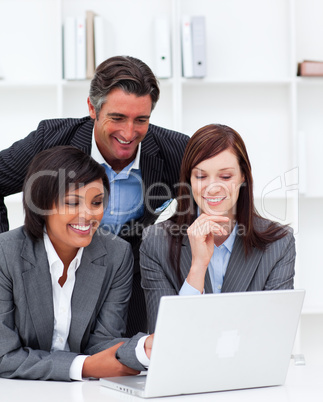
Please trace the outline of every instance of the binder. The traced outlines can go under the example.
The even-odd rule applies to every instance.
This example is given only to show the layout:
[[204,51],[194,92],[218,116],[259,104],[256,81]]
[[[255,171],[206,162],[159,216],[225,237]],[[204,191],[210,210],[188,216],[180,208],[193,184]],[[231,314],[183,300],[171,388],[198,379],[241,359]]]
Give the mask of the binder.
[[76,17],[67,17],[64,22],[63,29],[63,46],[64,50],[63,53],[64,79],[68,80],[72,80],[76,79],[76,49],[75,45],[76,41]]
[[154,37],[155,59],[155,73],[158,78],[171,78],[171,53],[170,32],[169,21],[167,17],[161,17],[156,17],[154,23]]
[[193,77],[201,78],[206,76],[206,46],[205,23],[205,16],[192,16],[191,19],[192,39],[193,71]]
[[187,15],[182,15],[181,28],[182,51],[182,73],[184,77],[188,78],[193,77],[193,65],[192,42],[191,18],[191,17]]
[[102,62],[108,58],[107,41],[108,37],[107,32],[106,22],[103,17],[99,16],[95,16],[94,19],[94,31],[95,63],[95,67],[97,67]]
[[76,79],[86,79],[86,24],[84,16],[78,16],[76,20]]
[[94,17],[95,15],[93,11],[86,11],[86,78],[90,80],[93,76],[95,71],[95,66],[94,43]]

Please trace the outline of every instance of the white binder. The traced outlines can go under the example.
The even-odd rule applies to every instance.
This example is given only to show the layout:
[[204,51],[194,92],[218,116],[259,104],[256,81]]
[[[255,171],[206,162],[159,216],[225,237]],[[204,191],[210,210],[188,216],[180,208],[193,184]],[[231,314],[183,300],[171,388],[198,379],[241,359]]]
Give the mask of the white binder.
[[86,79],[86,24],[84,16],[78,16],[76,20],[76,79]]
[[192,43],[192,38],[191,21],[191,17],[187,15],[183,15],[181,23],[182,24],[181,29],[182,51],[182,73],[184,77],[188,78],[193,77],[193,66]]
[[75,47],[76,39],[76,17],[67,17],[64,22],[63,40],[64,46],[64,61],[63,59],[64,65],[64,79],[69,80],[74,80],[76,77],[76,45]]
[[206,73],[206,46],[205,23],[205,16],[192,16],[184,15],[182,18],[182,25],[181,29],[182,33],[182,58],[183,76],[187,78],[198,78],[205,77]]
[[155,54],[155,73],[158,78],[171,78],[171,53],[170,32],[169,21],[167,17],[160,16],[160,17],[155,18],[154,25]]
[[192,38],[192,45],[193,51],[192,49],[193,61],[193,77],[201,78],[206,76],[206,46],[205,23],[205,16],[191,16]]

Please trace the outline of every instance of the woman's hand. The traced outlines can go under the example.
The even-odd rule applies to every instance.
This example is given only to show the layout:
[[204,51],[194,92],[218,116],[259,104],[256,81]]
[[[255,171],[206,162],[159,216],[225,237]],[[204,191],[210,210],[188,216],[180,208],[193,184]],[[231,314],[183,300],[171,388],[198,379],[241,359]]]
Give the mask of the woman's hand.
[[186,279],[189,284],[202,293],[204,288],[204,281],[207,268],[213,254],[214,248],[214,236],[224,236],[228,235],[227,231],[223,228],[222,224],[228,222],[230,218],[219,215],[213,215],[201,214],[188,229],[187,232],[190,243],[192,255],[192,263],[190,271]]
[[153,344],[154,334],[151,334],[150,336],[146,338],[144,345],[145,352],[148,358],[150,359],[151,355],[152,348]]
[[94,378],[136,375],[141,373],[126,366],[121,363],[116,359],[115,354],[117,350],[124,342],[120,342],[114,346],[103,351],[88,357],[84,360],[82,375],[85,378],[93,377]]

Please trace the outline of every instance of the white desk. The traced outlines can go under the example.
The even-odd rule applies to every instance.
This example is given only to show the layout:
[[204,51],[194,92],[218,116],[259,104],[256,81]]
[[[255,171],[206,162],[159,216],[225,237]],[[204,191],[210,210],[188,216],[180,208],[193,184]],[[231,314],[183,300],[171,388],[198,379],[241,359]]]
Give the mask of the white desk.
[[212,393],[159,398],[145,399],[128,395],[102,387],[98,381],[76,382],[67,383],[63,382],[37,381],[12,380],[0,379],[0,402],[119,402],[123,401],[132,402],[149,401],[172,402],[267,402],[302,402],[306,401],[315,402],[323,402],[323,366],[295,366],[292,361],[285,384],[286,385],[273,387]]

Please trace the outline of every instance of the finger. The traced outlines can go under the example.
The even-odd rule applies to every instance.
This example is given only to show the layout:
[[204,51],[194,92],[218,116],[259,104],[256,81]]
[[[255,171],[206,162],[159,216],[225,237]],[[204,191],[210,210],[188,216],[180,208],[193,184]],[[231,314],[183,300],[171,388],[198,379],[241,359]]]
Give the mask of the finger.
[[215,225],[211,227],[211,230],[212,234],[220,236],[223,235],[225,236],[229,233],[220,225]]
[[227,217],[219,216],[213,216],[205,215],[204,213],[204,215],[195,220],[192,225],[188,228],[188,233],[192,232],[193,231],[197,228],[205,227],[202,225],[206,225],[205,228],[208,228],[208,226],[206,226],[213,222],[218,223],[226,223],[228,222],[228,218]]
[[204,237],[211,233],[215,231],[219,233],[223,233],[223,230],[221,225],[216,222],[214,222],[211,220],[207,219],[196,223],[193,227],[193,224],[188,230],[188,234],[189,236],[200,237],[200,236]]
[[225,216],[218,214],[220,215],[209,215],[204,213],[200,215],[201,220],[202,219],[205,219],[214,221],[219,222],[227,222],[229,221],[229,217]]
[[[121,376],[136,375],[140,374],[140,371],[135,370],[130,368],[127,366],[123,365],[123,369],[121,373],[120,374]],[[121,364],[120,361],[119,363]]]

